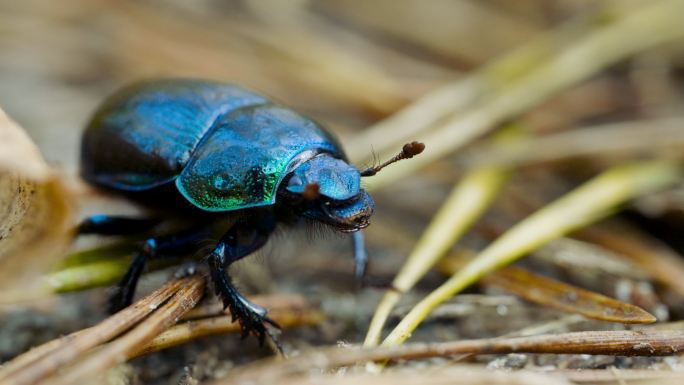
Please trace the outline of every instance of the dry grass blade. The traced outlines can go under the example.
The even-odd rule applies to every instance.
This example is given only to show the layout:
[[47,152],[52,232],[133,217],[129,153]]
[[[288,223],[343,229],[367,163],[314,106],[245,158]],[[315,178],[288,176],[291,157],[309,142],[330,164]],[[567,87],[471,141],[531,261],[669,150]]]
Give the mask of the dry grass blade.
[[[611,23],[560,51],[545,63],[536,67],[528,74],[515,81],[499,93],[487,99],[479,105],[457,115],[420,139],[430,149],[420,157],[388,169],[368,181],[370,189],[376,189],[401,179],[423,167],[443,157],[496,127],[503,121],[510,119],[547,99],[551,96],[585,79],[601,70],[634,54],[664,43],[684,38],[684,25],[678,15],[684,14],[684,2],[677,0],[666,0],[648,3],[635,9]],[[380,154],[381,158],[387,157],[387,154]]]
[[606,216],[608,212],[632,198],[662,188],[681,179],[680,170],[676,164],[654,161],[616,167],[603,173],[528,217],[505,233],[479,254],[476,258],[416,305],[382,343],[386,346],[393,346],[404,342],[434,308],[490,272],[507,265],[531,251],[551,240]]
[[510,267],[494,273],[484,278],[484,283],[504,290],[531,302],[559,309],[567,312],[580,314],[590,318],[604,321],[626,323],[652,323],[658,321],[653,315],[634,305],[616,300],[597,293],[586,290],[555,280],[547,278],[520,268]]
[[590,156],[614,156],[620,154],[648,153],[657,154],[667,150],[676,150],[684,147],[684,119],[678,118],[618,123],[575,129],[569,131],[532,138],[526,141],[520,141],[503,148],[491,144],[473,149],[468,163],[478,167],[504,165],[511,167],[558,160],[571,157]]
[[0,385],[12,385],[33,384],[58,370],[67,364],[82,356],[93,347],[100,345],[119,335],[132,327],[160,306],[179,290],[189,282],[186,278],[169,282],[161,288],[120,312],[112,316],[95,326],[37,347],[6,364],[0,371]]
[[373,346],[379,343],[383,327],[391,311],[398,302],[402,293],[409,291],[468,229],[489,205],[497,194],[508,173],[504,168],[481,168],[473,171],[464,176],[452,191],[447,199],[427,228],[392,283],[393,289],[385,293],[375,312],[364,342],[364,346]]
[[195,306],[204,293],[205,278],[196,275],[183,281],[182,287],[165,304],[132,330],[123,336],[90,355],[62,373],[44,383],[54,385],[67,385],[81,383],[85,379],[100,375],[106,370],[118,364],[123,362],[143,345],[177,322],[180,317]]
[[330,348],[305,354],[287,361],[266,360],[246,367],[233,374],[229,378],[213,383],[213,385],[222,385],[247,383],[258,384],[279,383],[285,378],[319,370],[327,370],[372,361],[425,359],[435,357],[447,357],[460,354],[494,354],[523,353],[580,354],[631,356],[675,355],[684,349],[684,331],[672,331],[648,330],[649,331],[591,331],[520,337],[467,340],[439,343],[417,343],[391,347],[378,347],[367,349],[350,349]]
[[104,260],[66,268],[51,273],[45,277],[47,284],[54,293],[61,293],[82,290],[94,287],[110,284],[120,278],[125,272],[130,265],[130,258],[122,258],[118,260]]
[[114,260],[119,259],[132,254],[139,249],[139,245],[134,241],[121,241],[113,243],[73,252],[65,257],[58,268],[65,268],[77,266],[82,266],[91,263],[114,259]]
[[[658,321],[653,315],[634,305],[616,300],[612,298],[530,272],[524,269],[515,267],[507,267],[483,277],[483,282],[486,286],[499,288],[533,303],[551,307],[571,313],[580,314],[588,318],[606,321],[632,324],[651,323]],[[472,260],[473,251],[465,250],[457,256],[450,256],[443,259],[438,266],[439,271],[448,276],[455,274],[462,268],[467,261]],[[465,259],[463,254],[467,254]]]

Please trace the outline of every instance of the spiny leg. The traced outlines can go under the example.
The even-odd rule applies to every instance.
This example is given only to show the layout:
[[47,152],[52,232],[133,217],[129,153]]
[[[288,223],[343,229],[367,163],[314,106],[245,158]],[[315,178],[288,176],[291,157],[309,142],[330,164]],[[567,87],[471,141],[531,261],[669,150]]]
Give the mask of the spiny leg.
[[[224,307],[229,309],[232,315],[232,321],[239,321],[242,331],[242,338],[244,338],[250,333],[254,333],[259,341],[260,345],[263,345],[265,336],[268,332],[263,323],[268,323],[277,328],[281,327],[267,316],[267,310],[250,302],[235,288],[225,268],[223,258],[213,252],[208,259],[212,280],[215,286],[216,294],[221,297]],[[221,245],[214,252],[220,252]]]
[[115,289],[114,293],[109,297],[109,312],[114,313],[130,305],[134,296],[138,281],[148,261],[153,259],[178,257],[192,252],[197,249],[197,244],[208,237],[208,230],[204,227],[200,227],[175,234],[164,236],[150,238],[143,242],[141,249],[135,256],[128,270]]
[[104,214],[96,214],[85,219],[78,225],[77,230],[78,234],[120,235],[129,235],[138,234],[150,230],[160,222],[159,219],[149,218],[140,218],[116,216],[112,216]]
[[264,324],[267,323],[277,328],[280,328],[274,321],[267,317],[267,310],[250,302],[235,288],[227,272],[227,266],[236,261],[250,254],[264,245],[275,228],[275,219],[268,213],[263,213],[238,220],[222,238],[208,257],[208,262],[216,293],[221,297],[225,308],[229,308],[233,318],[240,323],[243,338],[252,332],[262,345],[266,334],[273,338]]

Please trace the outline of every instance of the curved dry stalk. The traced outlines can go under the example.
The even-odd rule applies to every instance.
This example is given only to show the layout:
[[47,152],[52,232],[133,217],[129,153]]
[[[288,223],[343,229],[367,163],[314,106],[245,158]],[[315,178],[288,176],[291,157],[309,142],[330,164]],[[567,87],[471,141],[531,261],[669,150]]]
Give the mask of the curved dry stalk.
[[180,279],[169,282],[159,289],[127,308],[103,321],[97,325],[49,342],[33,349],[17,357],[1,368],[0,373],[0,385],[14,385],[33,384],[49,375],[78,358],[94,347],[104,343],[119,335],[132,327],[160,306],[179,290],[188,284],[188,279]]
[[383,346],[393,346],[403,343],[435,307],[447,300],[485,275],[512,262],[549,241],[604,217],[612,210],[632,198],[664,187],[681,179],[679,166],[665,161],[653,161],[615,167],[603,173],[550,204],[539,210],[506,232],[479,254],[476,258],[416,305],[393,330],[383,342]]
[[488,144],[472,149],[472,155],[467,156],[467,162],[475,167],[500,166],[515,167],[582,156],[603,157],[624,154],[642,153],[657,154],[669,150],[681,150],[684,145],[684,118],[666,118],[642,121],[615,123],[575,129],[569,131],[533,137],[526,141],[520,141],[505,147]]
[[53,385],[69,385],[78,383],[92,376],[100,375],[106,370],[124,361],[144,344],[177,322],[180,317],[195,306],[204,293],[205,279],[197,275],[192,277],[181,280],[182,286],[169,301],[132,330],[123,336],[100,349],[57,376],[43,381],[42,383]]
[[[495,128],[501,123],[518,115],[563,90],[587,78],[605,68],[639,52],[684,37],[684,27],[679,16],[684,13],[684,2],[677,0],[652,1],[618,18],[613,22],[589,34],[573,44],[559,51],[545,63],[533,68],[531,72],[513,82],[498,93],[469,110],[460,112],[434,130],[418,139],[424,142],[429,150],[411,161],[398,164],[369,179],[366,184],[369,190],[380,188],[398,180],[439,159]],[[386,154],[380,153],[381,158],[390,157]]]
[[393,308],[399,301],[402,294],[410,290],[467,230],[490,204],[500,189],[505,180],[508,173],[505,169],[492,167],[474,170],[464,176],[460,182],[456,185],[423,234],[392,283],[393,290],[386,291],[375,311],[364,342],[364,346],[374,346],[379,344],[383,327]]
[[[198,338],[210,335],[241,332],[239,324],[233,321],[231,316],[227,315],[185,322],[168,329],[157,336],[141,348],[128,356],[128,359],[176,346]],[[269,309],[269,317],[282,327],[286,328],[315,325],[319,324],[325,319],[324,315],[320,311],[312,309],[303,310],[289,309],[283,309],[277,310]]]
[[400,360],[415,360],[436,357],[446,357],[462,354],[498,354],[521,353],[611,355],[622,356],[645,356],[674,355],[684,350],[684,331],[643,330],[641,331],[592,331],[506,338],[494,338],[436,343],[418,343],[389,347],[377,347],[368,349],[354,348],[347,349],[337,348],[328,348],[304,354],[286,361],[268,360],[250,365],[231,374],[228,378],[214,382],[212,385],[223,385],[249,383],[254,384],[280,383],[283,379],[320,370],[329,370],[340,367],[375,361]]

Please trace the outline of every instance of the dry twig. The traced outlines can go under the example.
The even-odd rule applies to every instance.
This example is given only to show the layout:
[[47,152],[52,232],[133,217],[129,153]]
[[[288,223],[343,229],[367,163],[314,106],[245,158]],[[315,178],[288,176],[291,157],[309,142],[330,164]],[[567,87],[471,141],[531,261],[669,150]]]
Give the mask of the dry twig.
[[365,349],[355,348],[351,349],[329,348],[305,354],[287,361],[266,360],[246,367],[233,374],[228,378],[214,383],[214,385],[224,385],[245,383],[258,384],[278,383],[290,376],[296,376],[318,370],[327,370],[372,361],[399,360],[414,360],[435,357],[447,357],[459,354],[467,354],[548,353],[561,354],[586,354],[628,356],[653,356],[678,354],[684,347],[684,331],[675,331],[645,330],[643,331],[592,331],[523,337],[465,340],[442,343],[416,343],[400,346]]
[[58,370],[67,364],[82,356],[92,348],[108,341],[129,329],[158,308],[181,288],[188,284],[187,279],[173,280],[136,303],[93,327],[79,331],[63,338],[49,342],[33,349],[19,356],[4,366],[0,372],[0,385],[12,385],[33,384]]
[[185,313],[194,307],[203,295],[205,282],[204,278],[197,275],[183,280],[183,284],[179,291],[166,303],[144,321],[128,333],[89,356],[53,379],[48,379],[42,383],[54,385],[66,385],[78,383],[84,379],[100,375],[106,370],[124,361],[143,344],[149,341],[174,324]]

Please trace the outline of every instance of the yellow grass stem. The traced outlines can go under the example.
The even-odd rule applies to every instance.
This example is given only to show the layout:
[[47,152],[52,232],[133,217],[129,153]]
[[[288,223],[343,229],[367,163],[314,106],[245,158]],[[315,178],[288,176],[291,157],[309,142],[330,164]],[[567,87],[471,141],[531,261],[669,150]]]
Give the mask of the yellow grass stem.
[[370,325],[365,341],[363,346],[374,346],[379,343],[383,327],[391,311],[399,300],[402,294],[410,290],[468,229],[489,205],[497,194],[506,178],[507,173],[504,168],[494,167],[488,167],[474,170],[465,175],[461,181],[456,185],[423,234],[393,282],[393,289],[386,292],[377,308]]
[[549,241],[604,217],[619,206],[634,197],[660,189],[681,179],[679,165],[665,161],[649,161],[614,167],[594,178],[552,203],[539,210],[512,228],[483,250],[476,258],[416,305],[382,343],[383,347],[402,344],[428,315],[433,309],[476,281],[486,274],[511,263]]

